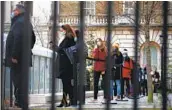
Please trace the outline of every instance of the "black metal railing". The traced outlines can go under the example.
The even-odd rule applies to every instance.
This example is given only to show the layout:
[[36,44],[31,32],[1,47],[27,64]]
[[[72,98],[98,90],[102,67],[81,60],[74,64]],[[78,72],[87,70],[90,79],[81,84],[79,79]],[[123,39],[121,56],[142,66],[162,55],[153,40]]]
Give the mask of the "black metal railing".
[[0,39],[1,43],[1,61],[0,59],[1,63],[1,70],[0,68],[1,72],[1,89],[0,87],[1,91],[1,100],[0,98],[1,109],[4,109],[4,103],[3,102],[5,94],[4,89],[3,91],[4,85],[4,77],[3,79],[4,75],[3,68],[4,68],[3,63],[3,54],[2,53],[4,52],[3,48],[4,47],[3,44],[4,37],[3,39],[4,33],[3,35],[4,31],[4,25],[5,13],[5,9],[4,5],[5,7],[5,2],[3,1],[1,1],[1,41]]
[[163,76],[162,85],[162,98],[163,96],[162,101],[162,110],[167,110],[167,83],[166,85],[167,81],[166,78],[167,80],[167,55],[168,51],[167,48],[168,32],[168,2],[166,1],[164,1],[162,7],[163,12],[162,17],[163,15],[162,19],[163,17],[163,26],[162,30],[163,38],[163,54],[162,52],[163,56],[162,63],[163,63],[162,72]]
[[137,69],[138,55],[138,44],[139,30],[139,10],[140,6],[139,8],[139,3],[137,0],[135,7],[135,38],[134,36],[135,45],[134,43],[135,47],[134,50],[135,48],[134,55],[135,60],[134,63],[135,61],[134,66],[134,73],[133,77],[134,81],[133,80],[134,84],[134,104],[133,107],[134,105],[134,110],[137,110],[138,108],[137,98],[138,94],[138,82],[137,78],[138,80],[137,75],[138,67]]
[[56,25],[57,21],[56,23],[57,19],[57,1],[54,1],[53,4],[53,11],[52,9],[53,17],[53,24],[52,28],[53,26],[52,33],[53,47],[53,51],[52,66],[52,84],[51,82],[52,86],[52,90],[51,93],[52,91],[51,100],[51,109],[49,110],[55,110],[55,84],[56,86],[55,81],[55,76],[56,72],[55,74],[56,63],[55,60],[56,62],[55,58],[56,54],[55,52],[56,44],[55,46],[56,42],[56,33],[57,29]]
[[[30,60],[31,52],[30,54],[31,47],[30,45],[32,40],[31,36],[32,32],[31,28],[29,27],[30,21],[30,16],[31,8],[33,4],[34,3],[30,1],[26,1],[24,5],[26,9],[26,12],[24,18],[24,27],[22,43],[22,73],[24,73],[22,76],[22,93],[24,105],[23,106],[23,110],[27,110],[29,109],[28,104],[29,106],[28,90],[29,74]],[[84,8],[84,1],[80,1],[80,23],[79,28],[80,32],[79,43],[79,58],[80,64],[79,73],[79,92],[77,97],[77,90],[74,90],[75,103],[77,106],[77,98],[78,96],[79,98],[79,110],[83,109],[84,100],[82,96],[86,93],[83,89],[84,83],[85,70],[86,65],[83,59],[84,59],[84,36],[85,26],[84,15],[85,17]],[[167,79],[166,81],[167,67],[167,56],[168,51],[167,47],[168,35],[168,2],[164,1],[162,6],[163,14],[163,23],[162,32],[163,36],[162,55],[162,75],[163,73],[162,82],[162,99],[163,97],[162,104],[162,110],[167,110],[167,89],[166,85]],[[112,15],[114,7],[113,8],[113,3],[112,1],[108,1],[107,7],[107,12],[108,16],[107,21],[108,25],[107,26],[107,33],[108,31],[107,38],[107,61],[106,59],[107,67],[107,72],[105,77],[106,93],[106,110],[110,110],[110,85],[111,65],[112,61],[111,60],[111,47],[112,27],[113,29],[112,20]],[[53,3],[52,17],[53,15],[52,34],[53,47],[52,64],[52,81],[51,86],[52,84],[51,93],[52,93],[51,98],[51,110],[55,110],[55,90],[56,86],[55,82],[56,72],[57,63],[56,62],[56,49],[56,44],[58,41],[56,38],[57,24],[58,19],[57,10],[59,2],[55,1]],[[133,110],[138,110],[138,103],[137,99],[138,93],[138,84],[137,75],[138,67],[137,69],[138,55],[138,43],[139,35],[140,23],[139,25],[140,13],[139,11],[140,7],[139,3],[141,2],[137,1],[135,7],[135,23],[134,27],[135,33],[134,42],[135,40],[134,49],[135,49],[134,56],[135,56],[134,63],[135,61],[134,70],[134,81],[134,95]],[[3,60],[2,54],[4,51],[2,47],[3,47],[4,22],[5,10],[4,6],[5,6],[3,1],[1,1],[1,88],[1,95],[2,93],[1,102],[1,109],[5,109],[3,108],[4,102],[3,104],[4,96],[4,90],[2,90],[6,87],[3,87],[4,83],[3,65],[2,58]],[[11,84],[11,107],[12,105],[12,86]],[[74,85],[76,85],[77,87],[77,85],[76,81]],[[75,79],[77,79],[77,76],[75,76]]]

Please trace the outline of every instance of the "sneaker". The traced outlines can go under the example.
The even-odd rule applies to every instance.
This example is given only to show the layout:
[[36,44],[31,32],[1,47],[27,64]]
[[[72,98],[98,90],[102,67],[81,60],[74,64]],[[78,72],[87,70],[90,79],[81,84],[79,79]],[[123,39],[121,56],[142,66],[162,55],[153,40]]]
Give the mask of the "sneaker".
[[99,101],[96,99],[94,99],[90,101],[93,103],[97,103]]
[[116,100],[111,100],[110,103],[116,103]]
[[102,103],[106,103],[106,99],[104,99],[100,102]]
[[116,100],[120,100],[121,98],[122,97],[118,96],[117,95]]

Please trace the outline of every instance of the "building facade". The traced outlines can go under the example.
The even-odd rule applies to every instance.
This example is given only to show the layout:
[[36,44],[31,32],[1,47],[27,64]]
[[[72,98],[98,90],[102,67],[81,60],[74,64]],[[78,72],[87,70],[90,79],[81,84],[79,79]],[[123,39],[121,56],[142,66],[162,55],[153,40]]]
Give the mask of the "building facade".
[[[141,28],[140,30],[138,55],[140,64],[143,68],[146,64],[146,51],[145,49],[146,45],[145,40],[146,42],[145,36],[144,27],[146,23],[146,19],[145,16],[151,17],[150,18],[149,25],[149,29],[151,57],[151,63],[152,67],[156,67],[160,72],[161,66],[161,51],[160,53],[161,45],[161,41],[160,37],[162,28],[162,12],[161,10],[162,2],[153,2],[149,1],[149,2],[144,1],[139,3],[141,8],[140,11],[140,24]],[[122,52],[125,47],[129,52],[129,56],[133,58],[134,56],[134,22],[134,10],[135,2],[129,1],[114,1],[113,4],[113,15],[112,22],[113,26],[112,33],[112,43],[117,43],[120,45],[120,49]],[[107,2],[105,1],[86,1],[84,6],[85,14],[85,18],[86,32],[85,39],[90,38],[88,37],[93,36],[96,38],[100,37],[101,38],[105,40],[106,40],[107,36]],[[69,24],[75,28],[78,28],[79,20],[79,15],[80,11],[79,6],[79,2],[75,1],[70,1],[66,2],[60,1],[59,6],[59,13],[60,17],[59,22],[60,25],[65,24]],[[169,21],[169,26],[168,37],[169,35],[168,44],[168,52],[169,50],[168,59],[169,63],[167,64],[171,65],[172,63],[172,58],[171,60],[172,52],[172,44],[171,46],[172,38],[172,27],[171,29],[172,21],[172,3],[170,2],[168,19]],[[148,15],[151,13],[148,11],[152,11],[152,15]]]

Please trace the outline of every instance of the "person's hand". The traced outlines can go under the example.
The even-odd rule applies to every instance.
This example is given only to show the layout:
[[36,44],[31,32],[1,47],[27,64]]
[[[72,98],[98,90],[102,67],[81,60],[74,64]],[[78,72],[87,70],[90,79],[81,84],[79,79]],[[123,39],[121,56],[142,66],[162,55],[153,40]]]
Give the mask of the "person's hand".
[[105,71],[104,71],[100,74],[104,75],[105,73]]
[[18,63],[17,59],[12,58],[12,63],[18,64],[16,63]]

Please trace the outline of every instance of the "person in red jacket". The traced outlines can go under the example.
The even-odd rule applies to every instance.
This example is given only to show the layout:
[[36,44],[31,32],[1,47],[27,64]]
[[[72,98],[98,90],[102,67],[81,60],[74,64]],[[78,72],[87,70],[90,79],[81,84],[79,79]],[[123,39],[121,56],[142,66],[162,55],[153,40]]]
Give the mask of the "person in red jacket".
[[104,82],[105,67],[106,67],[105,61],[99,61],[101,60],[105,60],[107,55],[106,48],[105,44],[104,43],[101,38],[97,38],[99,39],[96,39],[96,46],[97,46],[93,51],[93,58],[97,60],[94,62],[94,101],[97,101],[98,87],[100,76],[101,74]]
[[126,95],[130,95],[130,81],[133,67],[133,63],[132,59],[128,56],[128,52],[127,49],[124,49],[123,54],[123,62],[122,77],[122,94],[124,94],[125,93],[125,89],[123,88],[125,88],[125,84],[126,84],[127,90],[125,96]]

